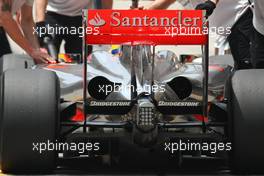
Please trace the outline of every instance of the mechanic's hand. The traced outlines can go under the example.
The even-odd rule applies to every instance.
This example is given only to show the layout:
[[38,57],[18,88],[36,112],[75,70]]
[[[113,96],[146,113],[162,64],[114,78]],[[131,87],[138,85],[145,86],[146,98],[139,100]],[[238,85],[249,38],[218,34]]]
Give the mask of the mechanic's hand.
[[208,0],[205,2],[197,5],[195,9],[198,10],[206,10],[206,17],[209,17],[213,12],[216,7],[216,4],[213,2],[209,0]]
[[36,24],[37,34],[40,45],[41,46],[43,47],[45,45],[44,40],[44,38],[48,38],[52,39],[52,37],[49,33],[48,35],[48,30],[46,26],[46,23],[43,21],[39,22],[36,22]]
[[52,63],[56,63],[56,61],[44,51],[39,49],[33,49],[29,54],[34,60],[36,64],[45,64]]

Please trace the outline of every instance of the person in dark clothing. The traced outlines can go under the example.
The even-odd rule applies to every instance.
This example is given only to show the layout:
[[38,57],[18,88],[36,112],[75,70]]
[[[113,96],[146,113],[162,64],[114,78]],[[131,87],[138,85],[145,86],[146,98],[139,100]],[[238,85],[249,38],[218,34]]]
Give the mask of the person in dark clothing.
[[[222,0],[207,0],[203,2],[196,5],[195,9],[200,10],[206,10],[207,18],[214,13],[215,9],[220,10],[226,10],[224,6],[229,6],[227,9],[226,14],[219,16],[220,20],[226,19],[225,24],[220,23],[220,25],[228,26],[226,24],[232,25],[231,34],[227,37],[234,60],[235,64],[235,69],[247,69],[252,67],[250,57],[251,59],[251,54],[250,50],[252,41],[253,27],[252,18],[253,20],[253,15],[252,11],[250,7],[251,3],[246,0],[220,1]],[[150,7],[149,9],[153,9],[166,8],[177,0],[156,0]],[[218,20],[215,22],[219,24]]]
[[[63,40],[65,43],[64,48],[66,53],[78,54],[82,54],[82,34],[79,33],[79,29],[82,27],[82,9],[88,9],[92,8],[93,1],[89,0],[81,0],[83,1],[75,0],[36,0],[36,25],[37,29],[46,29],[47,33],[43,35],[39,35],[40,44],[45,47],[44,39],[49,38],[53,42],[58,53]],[[113,1],[111,0],[100,0],[100,5],[101,3],[102,8],[107,8],[111,9]],[[64,32],[66,31],[70,31],[74,29],[78,31],[74,33]],[[89,47],[88,52],[89,54],[93,48]],[[50,27],[56,30],[50,31],[48,28]]]
[[253,68],[262,69],[264,69],[264,1],[262,0],[254,0],[254,11],[253,23],[254,27],[253,31],[252,48],[252,60]]
[[228,37],[228,41],[230,46],[231,52],[233,56],[235,64],[234,65],[236,70],[243,69],[248,69],[252,68],[251,60],[251,46],[253,30],[253,25],[252,21],[253,17],[252,9],[248,9],[245,13],[236,23],[231,29],[231,33]]

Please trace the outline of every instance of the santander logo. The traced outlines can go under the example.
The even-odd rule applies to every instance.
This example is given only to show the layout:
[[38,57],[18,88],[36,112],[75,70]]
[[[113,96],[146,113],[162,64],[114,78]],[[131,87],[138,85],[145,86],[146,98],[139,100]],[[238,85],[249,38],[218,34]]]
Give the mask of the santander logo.
[[[109,17],[109,25],[112,27],[165,27],[177,27],[184,26],[189,28],[194,27],[199,27],[199,23],[202,19],[202,17],[200,16],[189,17],[185,15],[181,14],[184,12],[180,11],[176,11],[179,13],[171,13],[167,15],[169,16],[163,15],[156,15],[150,12],[145,11],[145,15],[143,14],[137,15],[125,14],[125,12],[119,11],[113,11],[111,15]],[[106,21],[100,16],[98,12],[97,12],[93,18],[89,20],[89,24],[95,27],[100,27],[105,25]]]
[[97,27],[102,26],[106,24],[105,19],[104,21],[98,13],[97,13],[93,19],[89,20],[89,24],[94,26]]

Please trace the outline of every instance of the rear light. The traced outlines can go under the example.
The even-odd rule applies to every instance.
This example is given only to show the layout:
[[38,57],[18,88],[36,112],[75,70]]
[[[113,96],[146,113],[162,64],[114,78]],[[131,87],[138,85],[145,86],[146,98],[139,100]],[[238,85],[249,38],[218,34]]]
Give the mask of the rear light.
[[147,99],[140,99],[142,100],[138,100],[138,107],[137,111],[136,124],[138,128],[144,131],[148,131],[154,129],[156,125],[155,122],[156,115],[155,110],[155,106]]

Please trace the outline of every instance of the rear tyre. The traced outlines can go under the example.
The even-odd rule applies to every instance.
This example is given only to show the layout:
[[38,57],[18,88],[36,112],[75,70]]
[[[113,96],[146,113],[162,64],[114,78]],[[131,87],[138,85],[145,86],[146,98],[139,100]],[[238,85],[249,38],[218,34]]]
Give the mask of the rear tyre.
[[263,165],[264,161],[264,140],[263,136],[264,132],[264,76],[264,70],[242,70],[236,72],[231,78],[229,86],[229,100],[228,107],[229,115],[230,137],[232,144],[231,161],[231,165],[233,172],[238,173],[264,173],[264,169]]
[[29,68],[34,65],[34,61],[29,56],[25,55],[12,54],[8,54],[3,56],[0,58],[0,75],[4,73],[3,72],[9,69],[24,69]]
[[55,143],[59,128],[59,87],[58,79],[55,73],[43,70],[25,70],[8,70],[3,74],[2,81],[2,99],[1,122],[2,122],[0,127],[1,147],[0,155],[2,172],[7,173],[49,173],[54,169],[57,156],[57,152],[54,150],[48,151],[46,150],[41,152],[33,147],[38,144],[38,150],[40,146],[40,143],[47,148],[48,143]]
[[[24,69],[32,67],[34,65],[35,65],[34,61],[30,57],[26,55],[12,54],[5,54],[7,55],[3,55],[0,59],[0,77],[6,70],[11,69]],[[0,89],[2,88],[1,83],[0,81]],[[1,99],[0,101],[0,107],[1,105]],[[1,89],[0,92],[1,94]]]

